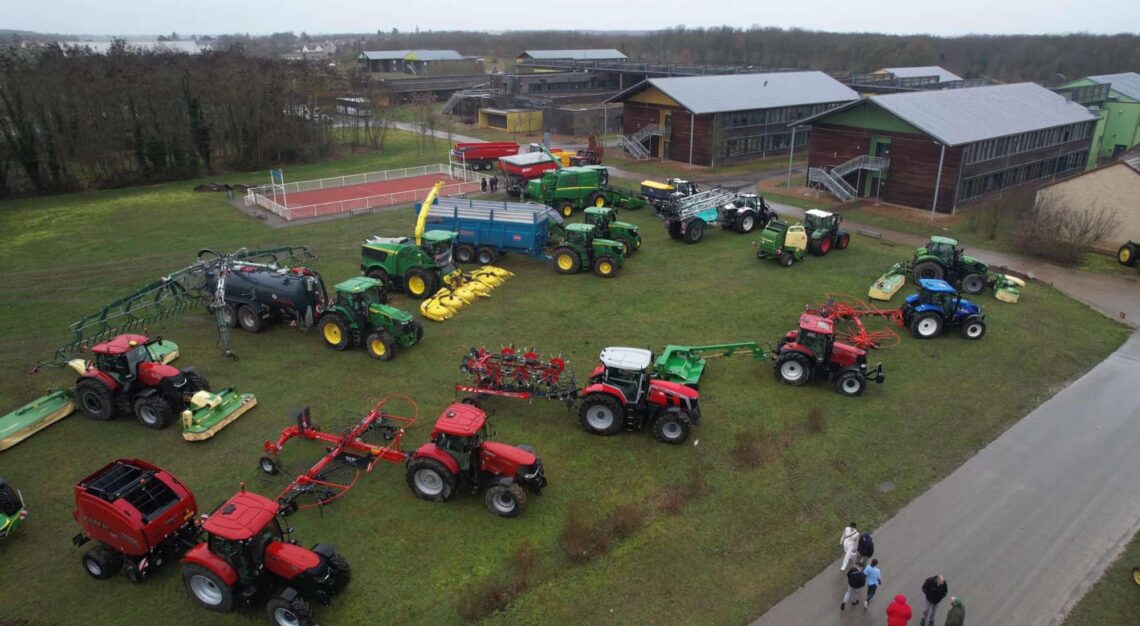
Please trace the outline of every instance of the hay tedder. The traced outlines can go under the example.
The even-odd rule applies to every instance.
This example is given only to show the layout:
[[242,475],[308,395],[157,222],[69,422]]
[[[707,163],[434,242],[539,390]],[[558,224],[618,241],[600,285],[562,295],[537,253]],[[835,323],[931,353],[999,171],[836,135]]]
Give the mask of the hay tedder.
[[489,296],[489,292],[513,275],[508,270],[488,265],[469,273],[461,271],[453,262],[453,253],[457,232],[441,230],[425,230],[428,214],[443,183],[435,184],[421,205],[415,226],[414,237],[369,237],[362,246],[361,271],[365,276],[381,281],[387,289],[401,291],[414,298],[423,300],[419,310],[425,318],[437,321],[449,320],[456,312],[480,298]]
[[872,306],[857,298],[845,295],[825,294],[825,304],[818,306],[806,306],[805,313],[828,319],[834,324],[833,331],[837,340],[865,350],[880,348],[889,348],[899,345],[900,337],[893,329],[886,327],[868,329],[863,320],[867,318],[878,318],[892,322],[898,326],[902,326],[900,309],[883,309]]

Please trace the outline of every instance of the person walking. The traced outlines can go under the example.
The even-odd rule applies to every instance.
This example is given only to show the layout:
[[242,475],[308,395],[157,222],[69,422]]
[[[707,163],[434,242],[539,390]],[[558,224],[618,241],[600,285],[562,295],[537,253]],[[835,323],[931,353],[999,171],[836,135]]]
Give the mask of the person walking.
[[486,177],[482,177],[481,180],[481,191],[485,193],[486,192],[488,191],[488,180]]
[[497,191],[499,185],[499,181],[496,175],[491,178],[491,190],[492,192]]
[[878,559],[872,559],[870,563],[864,570],[867,588],[866,598],[864,601],[864,607],[869,609],[869,603],[873,598],[882,579],[878,564]]
[[846,573],[851,560],[856,554],[859,535],[855,522],[851,521],[847,527],[842,531],[840,544],[844,551],[844,556],[840,568],[842,572]]
[[926,602],[920,621],[920,626],[934,626],[936,613],[939,604],[946,596],[948,592],[948,586],[943,576],[939,575],[935,575],[930,577],[923,582],[922,589]]
[[894,601],[886,608],[887,622],[887,626],[906,626],[912,616],[912,612],[911,608],[907,603],[905,595],[900,594],[895,596]]
[[965,614],[964,604],[960,597],[951,596],[951,606],[948,612],[945,626],[964,626]]
[[861,589],[866,585],[866,577],[862,569],[853,565],[847,572],[848,588],[843,597],[841,604],[841,611],[845,610],[848,600],[853,607],[859,602],[858,597],[861,593]]
[[857,546],[857,553],[856,564],[863,568],[868,561],[873,556],[875,548],[872,534],[868,532],[860,533],[859,540]]

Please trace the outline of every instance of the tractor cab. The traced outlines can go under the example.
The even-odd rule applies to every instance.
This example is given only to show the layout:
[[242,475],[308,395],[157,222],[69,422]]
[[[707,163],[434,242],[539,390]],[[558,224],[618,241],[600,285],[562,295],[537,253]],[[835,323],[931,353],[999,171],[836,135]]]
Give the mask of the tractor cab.
[[954,267],[958,262],[962,255],[962,250],[955,239],[941,236],[932,236],[926,245],[922,248],[917,249],[916,256],[927,256],[935,258],[947,267]]
[[807,348],[814,360],[818,363],[826,362],[831,352],[834,341],[834,326],[832,321],[822,317],[804,314],[800,317],[798,329],[789,332],[785,338],[785,343],[793,342]]
[[667,178],[667,184],[673,188],[673,193],[674,197],[685,197],[697,194],[698,192],[698,185],[694,182],[676,178]]
[[980,308],[969,300],[963,299],[958,291],[946,281],[934,279],[919,279],[919,291],[906,299],[905,306],[914,309],[918,309],[924,305],[936,307],[945,316],[949,318],[961,315],[976,314],[980,312]]
[[486,414],[479,408],[469,404],[453,403],[442,412],[431,433],[431,440],[435,443],[436,447],[445,451],[456,460],[463,471],[471,470],[472,453],[479,450],[485,441],[490,440],[493,434],[486,420]]
[[428,256],[432,258],[443,274],[449,274],[457,269],[452,260],[453,248],[457,234],[451,231],[439,230],[429,230],[423,233],[421,248]]
[[616,218],[616,213],[611,207],[599,207],[589,206],[584,211],[584,223],[596,226],[599,231],[606,231],[611,224],[615,222]]
[[597,228],[594,224],[582,223],[573,223],[565,227],[565,237],[568,243],[577,245],[587,250],[592,249],[595,254],[610,254],[621,258],[623,246],[619,242],[602,238],[597,235]]
[[814,231],[819,230],[830,232],[837,230],[842,220],[841,216],[825,211],[817,209],[810,209],[805,212],[804,225],[809,234]]
[[365,277],[353,277],[334,286],[336,297],[333,306],[338,304],[349,308],[359,317],[366,319],[373,310],[374,306],[386,304],[387,296],[383,283],[376,279]]
[[140,363],[156,361],[148,350],[149,339],[145,335],[124,334],[94,346],[91,351],[95,356],[95,365],[99,370],[111,375],[119,381],[129,380],[135,378]]
[[[279,507],[275,502],[257,494],[241,491],[208,516],[202,527],[207,534],[206,544],[210,553],[220,558],[232,567],[241,582],[248,585],[255,579],[264,566],[276,570],[283,549],[287,552],[289,547],[304,550],[285,542],[285,535],[277,518]],[[249,589],[256,588],[250,584]]]
[[601,363],[591,375],[591,382],[598,382],[611,385],[621,391],[629,405],[638,405],[644,401],[649,385],[649,367],[653,360],[653,353],[645,349],[618,347],[608,347],[601,352],[600,359]]

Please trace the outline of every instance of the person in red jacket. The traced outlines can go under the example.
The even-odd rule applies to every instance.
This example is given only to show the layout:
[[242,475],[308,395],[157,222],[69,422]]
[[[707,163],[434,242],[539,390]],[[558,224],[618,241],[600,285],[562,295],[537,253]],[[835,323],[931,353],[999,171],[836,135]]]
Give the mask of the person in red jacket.
[[905,595],[900,594],[895,596],[894,601],[886,608],[887,622],[887,626],[906,626],[912,615],[911,607],[907,603]]

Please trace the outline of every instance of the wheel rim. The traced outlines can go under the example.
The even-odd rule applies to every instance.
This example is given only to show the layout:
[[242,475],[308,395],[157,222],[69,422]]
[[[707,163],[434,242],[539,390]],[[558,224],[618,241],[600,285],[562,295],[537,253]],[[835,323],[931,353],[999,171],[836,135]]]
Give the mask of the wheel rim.
[[274,612],[274,618],[277,624],[284,626],[299,626],[300,622],[299,618],[291,611],[285,607],[279,607]]
[[792,382],[798,381],[804,376],[805,370],[803,366],[796,361],[787,361],[781,365],[781,376],[786,380]]
[[596,198],[594,203],[595,207],[600,207],[598,208],[604,207],[605,203],[605,198],[600,196]]
[[433,470],[424,468],[419,470],[415,473],[414,480],[416,486],[419,491],[428,495],[439,495],[443,490],[443,482],[441,477]]
[[573,269],[573,260],[569,254],[563,254],[558,256],[557,263],[559,268],[563,270],[568,270]]
[[267,459],[263,459],[260,464],[262,472],[269,474],[272,474],[276,468],[274,464],[271,460]]
[[[1130,261],[1131,257],[1131,253],[1129,249],[1125,248],[1119,251],[1118,259],[1122,263],[1126,264]],[[1140,584],[1140,582],[1137,583]]]
[[480,253],[478,259],[480,263],[485,264],[489,264],[492,260],[491,255],[486,253]]
[[204,603],[211,605],[218,605],[222,602],[223,594],[217,585],[211,580],[205,576],[201,575],[196,575],[192,577],[190,586],[192,591],[197,598]]
[[103,569],[98,562],[92,558],[88,558],[83,561],[88,572],[92,575],[97,577],[103,575]]
[[754,223],[754,219],[750,216],[745,216],[742,220],[742,229],[746,231],[752,231]]
[[980,324],[976,323],[972,323],[967,326],[966,332],[968,337],[972,338],[976,338],[982,335],[982,328]]
[[471,253],[465,248],[460,248],[462,249],[457,250],[456,256],[459,261],[464,263],[468,262],[473,258]]
[[371,349],[373,353],[378,356],[383,356],[387,353],[386,347],[383,341],[377,338],[372,340],[370,344]]
[[90,413],[96,414],[102,412],[104,408],[104,404],[101,398],[96,394],[92,392],[85,392],[82,400],[85,410]]
[[242,325],[246,327],[250,327],[254,326],[255,322],[253,314],[248,308],[243,308],[239,313],[239,318]]
[[845,393],[853,394],[858,392],[862,388],[862,383],[855,377],[849,377],[843,381],[842,388]]
[[514,498],[508,491],[504,490],[499,493],[495,494],[492,499],[492,504],[496,511],[500,513],[511,513],[516,507],[516,503]]
[[148,425],[155,424],[158,420],[157,415],[153,408],[147,405],[143,405],[139,407],[139,416],[142,421]]
[[422,294],[426,289],[426,285],[423,279],[418,276],[411,276],[408,280],[408,290],[415,295]]
[[937,331],[938,325],[936,321],[932,318],[925,318],[920,320],[917,327],[920,334],[924,336],[931,336]]
[[324,336],[327,342],[331,344],[339,344],[343,338],[339,327],[331,323],[324,327]]
[[673,440],[679,438],[682,434],[682,429],[680,423],[673,421],[669,421],[664,424],[662,428],[662,434],[666,439]]
[[587,413],[587,421],[590,426],[597,430],[605,430],[611,428],[615,420],[614,412],[608,407],[601,404],[590,409]]
[[830,250],[831,244],[831,240],[825,237],[825,238],[821,240],[820,247],[820,252],[826,252]]
[[564,205],[562,212],[565,217],[570,217],[572,214],[573,210],[571,205]]
[[1140,585],[1140,568],[1134,568],[1133,571],[1133,578],[1134,582],[1138,585]]
[[603,262],[599,264],[599,268],[600,272],[604,274],[608,274],[612,273],[613,267],[609,262]]
[[227,306],[223,308],[222,313],[223,320],[227,325],[233,323],[234,316],[231,308]]

